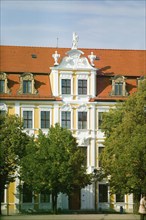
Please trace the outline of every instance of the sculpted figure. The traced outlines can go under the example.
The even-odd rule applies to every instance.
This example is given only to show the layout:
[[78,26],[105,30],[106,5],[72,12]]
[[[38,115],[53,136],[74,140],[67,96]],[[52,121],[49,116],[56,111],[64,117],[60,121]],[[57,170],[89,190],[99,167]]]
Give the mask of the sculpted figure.
[[53,57],[55,62],[54,65],[59,65],[58,62],[58,60],[60,56],[61,55],[57,53],[57,51],[54,52],[56,53],[51,56]]
[[90,53],[92,54],[88,56],[89,59],[92,66],[96,66],[94,64],[94,60],[96,59],[96,55],[93,54],[93,52]]
[[74,32],[73,35],[72,48],[73,49],[77,49],[78,45],[77,46],[79,38],[77,34]]

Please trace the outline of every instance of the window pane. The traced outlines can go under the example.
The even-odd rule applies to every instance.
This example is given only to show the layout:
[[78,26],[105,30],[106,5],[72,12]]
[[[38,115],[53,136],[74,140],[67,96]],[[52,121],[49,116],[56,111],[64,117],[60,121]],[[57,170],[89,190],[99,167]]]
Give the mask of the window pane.
[[102,152],[104,149],[104,147],[99,147],[98,150],[98,163],[100,168],[102,165],[100,156]]
[[123,83],[115,83],[115,95],[123,95]]
[[0,80],[0,93],[4,93],[5,91],[4,87],[5,83],[5,81],[4,80]]
[[78,129],[86,129],[87,127],[87,112],[78,112]]
[[50,126],[50,112],[48,111],[41,111],[41,128],[49,128]]
[[32,128],[32,111],[23,111],[23,118],[24,124],[24,128]]
[[23,195],[23,203],[31,203],[32,201],[32,192],[29,188],[29,186],[24,183],[23,186],[23,193],[22,191]]
[[43,203],[49,203],[50,201],[50,194],[49,194],[46,192],[41,192],[40,197],[40,202]]
[[71,94],[71,80],[69,79],[62,79],[62,94]]
[[32,87],[32,82],[29,80],[24,80],[23,83],[23,93],[32,93],[31,89]]
[[78,80],[78,94],[81,95],[81,94],[86,95],[87,93],[87,80]]
[[121,83],[119,83],[119,95],[123,95],[123,84]]
[[99,112],[98,115],[98,128],[101,129],[101,127],[103,119],[103,112]]
[[99,187],[99,202],[108,202],[108,186],[104,184],[100,184]]
[[61,114],[61,123],[63,128],[67,128],[70,129],[71,127],[71,113],[67,111],[65,112],[64,110]]

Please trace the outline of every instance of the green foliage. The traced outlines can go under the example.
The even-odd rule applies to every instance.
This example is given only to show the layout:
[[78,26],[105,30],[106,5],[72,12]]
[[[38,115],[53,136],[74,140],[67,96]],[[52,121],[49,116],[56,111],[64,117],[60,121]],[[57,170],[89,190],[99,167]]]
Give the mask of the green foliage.
[[25,152],[25,147],[29,140],[29,138],[26,134],[22,132],[23,127],[21,121],[19,117],[12,115],[11,116],[7,115],[0,115],[0,190],[4,190],[6,184],[8,184],[13,181],[14,181],[15,177],[15,171],[17,170],[19,163],[20,159],[24,156]]
[[109,111],[109,113],[105,113],[103,120],[102,128],[105,133],[106,137],[105,142],[105,148],[102,154],[102,163],[105,175],[110,175],[111,177],[110,183],[111,187],[111,191],[114,193],[118,193],[120,192],[124,194],[129,193],[139,194],[146,191],[146,113],[144,110],[144,106],[146,106],[146,80],[144,80],[140,87],[138,91],[129,97],[125,103],[118,104],[116,108]]
[[40,131],[37,139],[32,141],[28,146],[27,151],[27,155],[23,159],[21,165],[21,177],[26,183],[30,185],[35,192],[41,192],[42,190],[46,190],[50,192],[54,197],[56,199],[54,203],[56,205],[57,200],[57,196],[60,192],[64,193],[68,195],[72,193],[76,189],[80,189],[90,183],[92,177],[86,173],[86,167],[82,164],[84,164],[85,157],[77,146],[76,139],[72,135],[71,131],[63,128],[57,123],[54,128],[53,125],[49,130],[47,135],[43,134],[41,130]]

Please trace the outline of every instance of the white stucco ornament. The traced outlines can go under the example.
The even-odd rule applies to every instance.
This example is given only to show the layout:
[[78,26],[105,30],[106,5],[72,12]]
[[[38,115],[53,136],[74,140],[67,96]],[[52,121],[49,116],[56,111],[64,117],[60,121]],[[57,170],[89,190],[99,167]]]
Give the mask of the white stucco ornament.
[[77,34],[74,32],[73,31],[73,36],[72,45],[72,49],[77,49],[78,47],[78,42],[79,38]]
[[54,52],[56,53],[51,56],[53,57],[55,62],[54,61],[54,65],[59,65],[58,60],[60,56],[61,55],[57,53],[57,51]]
[[92,66],[96,66],[94,64],[94,60],[96,59],[96,55],[93,54],[93,52],[90,53],[92,54],[88,56],[89,59]]

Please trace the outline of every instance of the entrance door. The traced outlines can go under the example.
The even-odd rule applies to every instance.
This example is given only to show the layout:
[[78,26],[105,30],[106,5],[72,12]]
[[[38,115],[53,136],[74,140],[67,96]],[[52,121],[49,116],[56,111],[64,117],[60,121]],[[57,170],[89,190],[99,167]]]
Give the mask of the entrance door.
[[73,194],[69,196],[69,209],[72,210],[79,210],[80,208],[80,192],[81,194],[80,190],[76,190]]

